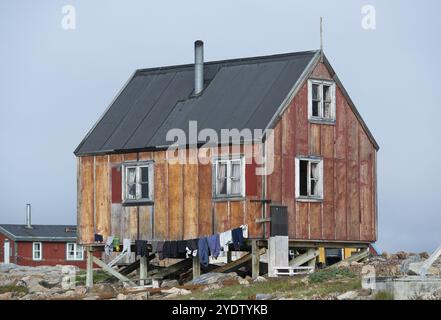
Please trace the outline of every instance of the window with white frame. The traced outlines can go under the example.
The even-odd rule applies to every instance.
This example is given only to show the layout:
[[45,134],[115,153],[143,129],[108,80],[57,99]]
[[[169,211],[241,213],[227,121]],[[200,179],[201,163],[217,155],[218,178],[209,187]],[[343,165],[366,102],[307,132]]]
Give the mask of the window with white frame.
[[323,160],[320,158],[310,157],[312,158],[304,157],[296,157],[296,198],[301,199],[323,199]]
[[313,80],[309,80],[308,85],[308,109],[309,119],[315,120],[334,121],[335,119],[335,83],[327,81]]
[[33,260],[42,260],[42,243],[40,242],[33,242],[32,247],[33,248],[32,255]]
[[215,159],[214,166],[214,198],[237,197],[243,197],[245,193],[245,174],[244,157],[234,157],[232,158],[221,158]]
[[153,201],[153,162],[144,162],[146,163],[125,164],[124,167],[123,192],[124,198],[124,202],[132,202]]
[[79,245],[75,243],[67,243],[66,246],[66,260],[78,261],[83,260],[84,256],[84,250],[83,246]]

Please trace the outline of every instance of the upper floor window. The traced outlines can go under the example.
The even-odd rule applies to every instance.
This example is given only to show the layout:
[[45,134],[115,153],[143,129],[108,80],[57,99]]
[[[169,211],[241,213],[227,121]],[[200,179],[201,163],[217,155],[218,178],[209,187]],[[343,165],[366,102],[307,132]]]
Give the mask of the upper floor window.
[[215,198],[238,197],[243,197],[245,193],[245,165],[243,157],[234,157],[230,158],[221,158],[215,159],[214,164],[214,184],[213,189]]
[[84,250],[82,246],[75,243],[67,243],[66,246],[66,260],[76,261],[80,261],[83,260],[84,256],[84,254],[83,256]]
[[311,157],[296,157],[296,198],[301,199],[312,199],[319,200],[323,199],[323,161],[321,158]]
[[32,247],[32,256],[33,260],[42,260],[42,243],[40,242],[33,242]]
[[308,85],[308,112],[310,120],[329,121],[335,121],[335,83],[327,81],[315,80],[309,80]]
[[128,203],[133,202],[153,201],[153,162],[141,162],[143,163],[124,164],[123,190],[124,202]]

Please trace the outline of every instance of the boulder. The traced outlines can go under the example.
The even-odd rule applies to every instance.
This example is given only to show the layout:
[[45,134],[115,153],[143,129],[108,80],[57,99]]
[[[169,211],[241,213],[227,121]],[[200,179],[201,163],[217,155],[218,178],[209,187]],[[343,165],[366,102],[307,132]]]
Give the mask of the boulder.
[[265,278],[261,276],[258,276],[252,281],[256,283],[257,282],[265,282],[269,281]]
[[173,287],[173,288],[165,290],[161,290],[161,294],[162,293],[166,294],[166,298],[174,298],[180,295],[186,295],[191,294],[191,291],[189,290]]
[[121,293],[117,295],[116,299],[119,300],[127,300],[127,296]]
[[116,294],[116,292],[114,288],[111,284],[105,283],[101,283],[103,284],[97,284],[92,287],[91,293],[97,295],[102,298],[110,298],[115,296]]
[[13,298],[13,293],[11,292],[8,292],[0,294],[0,300],[12,300]]
[[403,251],[400,251],[396,253],[396,257],[400,260],[404,260],[408,258],[409,258],[409,254]]
[[349,291],[345,293],[338,296],[337,297],[338,300],[353,300],[357,298],[358,297],[358,293],[355,291]]
[[241,278],[239,276],[238,281],[240,285],[249,285],[249,281],[247,279]]
[[61,279],[57,279],[55,280],[46,281],[46,280],[39,281],[39,284],[44,287],[48,289],[49,289],[60,286],[61,284]]
[[256,300],[269,300],[273,298],[273,296],[269,294],[256,294],[255,297]]
[[421,259],[428,259],[430,255],[428,254],[430,253],[425,252],[421,252],[419,255]]
[[87,292],[87,288],[84,286],[77,286],[74,291],[77,296],[81,296],[86,295]]
[[205,292],[206,291],[213,290],[217,290],[223,287],[223,284],[221,283],[213,283],[215,284],[211,284],[206,286],[201,290]]
[[207,285],[215,283],[223,282],[229,280],[238,280],[239,276],[234,272],[230,273],[223,274],[225,273],[217,273],[212,272],[201,275],[200,277],[199,277],[193,280],[192,283],[196,285]]
[[179,282],[176,280],[163,280],[161,284],[161,288],[169,288],[179,286]]

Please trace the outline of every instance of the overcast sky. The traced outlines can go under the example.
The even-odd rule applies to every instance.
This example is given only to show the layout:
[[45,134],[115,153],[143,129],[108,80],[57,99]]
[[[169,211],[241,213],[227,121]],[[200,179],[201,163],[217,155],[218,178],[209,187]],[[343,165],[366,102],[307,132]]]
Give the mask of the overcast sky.
[[[33,204],[33,223],[74,224],[76,220],[76,162],[73,151],[135,69],[193,62],[193,40],[204,39],[206,60],[213,60],[319,49],[319,17],[324,16],[324,38],[325,52],[381,147],[378,157],[379,248],[388,251],[404,250],[415,251],[432,250],[441,244],[441,193],[440,189],[441,88],[440,1],[381,0],[295,1],[224,0],[214,1],[107,1],[1,0],[0,8],[0,223],[24,223],[26,202]],[[362,7],[372,4],[376,11],[376,30],[362,28]],[[64,5],[73,5],[76,10],[76,30],[64,30],[62,25]]]

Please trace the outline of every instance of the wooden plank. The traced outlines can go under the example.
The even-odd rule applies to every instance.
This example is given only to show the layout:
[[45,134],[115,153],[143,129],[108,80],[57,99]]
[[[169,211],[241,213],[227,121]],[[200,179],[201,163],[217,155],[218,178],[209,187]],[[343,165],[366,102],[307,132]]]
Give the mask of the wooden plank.
[[347,130],[346,117],[346,113],[349,108],[339,88],[337,86],[336,91],[336,118],[335,133],[336,131],[335,138],[335,159],[346,159],[347,145]]
[[[259,202],[252,202],[248,200],[246,202],[246,223],[248,224],[249,238],[261,238],[263,235],[263,223],[256,223],[255,220],[261,218],[262,204]],[[269,216],[269,211],[268,214]]]
[[335,197],[334,186],[335,179],[334,170],[334,158],[325,158],[324,161],[324,199],[322,208],[323,212],[323,237],[326,239],[334,239],[336,231],[335,228],[334,198]]
[[370,241],[374,240],[372,237],[372,223],[373,215],[372,202],[371,175],[370,170],[372,166],[369,161],[362,161],[360,168],[360,200],[361,222],[361,240]]
[[296,135],[295,118],[296,110],[294,102],[297,100],[297,95],[290,104],[283,115],[282,120],[282,124],[283,128],[282,133],[282,154],[291,156],[295,154],[295,139]]
[[307,155],[309,150],[308,149],[308,122],[307,99],[307,84],[306,82],[300,91],[299,90],[298,97],[298,103],[296,107],[296,138],[295,136],[296,144],[296,151],[297,155]]
[[96,221],[96,233],[102,235],[106,239],[109,235],[110,231],[111,215],[111,211],[110,204],[111,206],[110,191],[109,158],[106,154],[105,156],[95,156],[95,183],[96,191],[95,195]]
[[255,279],[260,275],[259,264],[260,266],[260,254],[259,249],[257,245],[257,240],[252,240],[252,278]]
[[[198,164],[190,164],[188,163],[183,166],[183,200],[184,212],[183,210],[184,228],[183,232],[184,234],[184,239],[192,239],[198,237],[198,198],[199,194],[198,192],[199,188],[198,183]],[[194,160],[190,163],[197,163],[197,158],[193,156],[190,160]]]
[[122,232],[122,226],[123,208],[121,204],[112,204],[111,207],[111,235],[115,237],[119,237],[121,239],[123,236],[121,230]]
[[309,141],[309,155],[314,155],[318,156],[321,155],[321,125],[313,123],[309,125],[310,130]]
[[230,211],[231,229],[233,229],[239,227],[244,224],[245,224],[244,215],[245,217],[245,210],[246,206],[245,205],[245,201],[232,201],[230,204]]
[[348,161],[347,192],[348,197],[347,202],[348,212],[348,240],[355,241],[360,240],[360,215],[359,188],[358,177],[359,179],[358,161]]
[[214,218],[215,228],[214,233],[220,233],[228,230],[231,228],[230,223],[229,217],[228,215],[229,205],[228,201],[219,201],[214,204]]
[[183,181],[182,166],[179,164],[168,164],[168,190],[169,226],[169,238],[173,240],[179,240],[183,239]]
[[268,175],[267,179],[268,183],[268,193],[267,197],[272,200],[273,203],[277,204],[281,204],[282,200],[282,157],[278,155],[274,155],[273,159],[274,163],[274,168],[272,173]]
[[333,79],[329,71],[324,63],[319,63],[314,69],[311,75],[312,78],[315,78],[329,80],[333,80]]
[[139,239],[146,240],[152,240],[153,238],[152,221],[153,207],[151,206],[139,206]]
[[345,240],[347,237],[347,208],[346,204],[347,194],[347,168],[345,160],[335,160],[335,186],[334,193],[335,199],[336,233],[336,240]]
[[165,158],[165,151],[154,152],[154,159],[155,163],[154,166],[155,170],[154,177],[155,182],[154,183],[154,232],[155,239],[160,240],[166,240],[168,237],[169,222],[168,201],[168,165]]
[[322,238],[322,214],[321,216],[322,211],[321,208],[322,204],[320,203],[310,203],[309,213],[310,221],[310,239],[319,240],[323,239]]
[[294,171],[295,164],[295,160],[294,156],[284,156],[282,162],[283,160],[283,182],[282,199],[282,203],[287,206],[288,218],[288,234],[290,239],[295,239],[296,235],[296,228],[295,189],[295,169]]
[[297,202],[296,205],[296,235],[297,235],[296,239],[309,239],[309,229],[308,208],[308,203],[301,202]]
[[198,169],[198,192],[199,196],[198,203],[198,236],[207,236],[213,234],[212,203],[212,166],[210,160],[210,154],[209,149],[204,149],[206,150],[201,150],[206,157],[201,157],[202,163],[199,164]]
[[333,159],[334,157],[334,126],[322,125],[321,128],[321,137],[320,141],[321,145],[321,155],[325,158]]
[[81,243],[92,243],[94,239],[94,157],[82,157],[81,163],[82,167],[81,174],[81,208],[80,212],[81,216],[81,224],[79,227],[81,230]]
[[126,277],[122,275],[110,267],[102,261],[95,257],[93,257],[93,262],[101,268],[106,272],[123,282],[127,282],[129,284],[133,286],[137,285],[136,284]]

